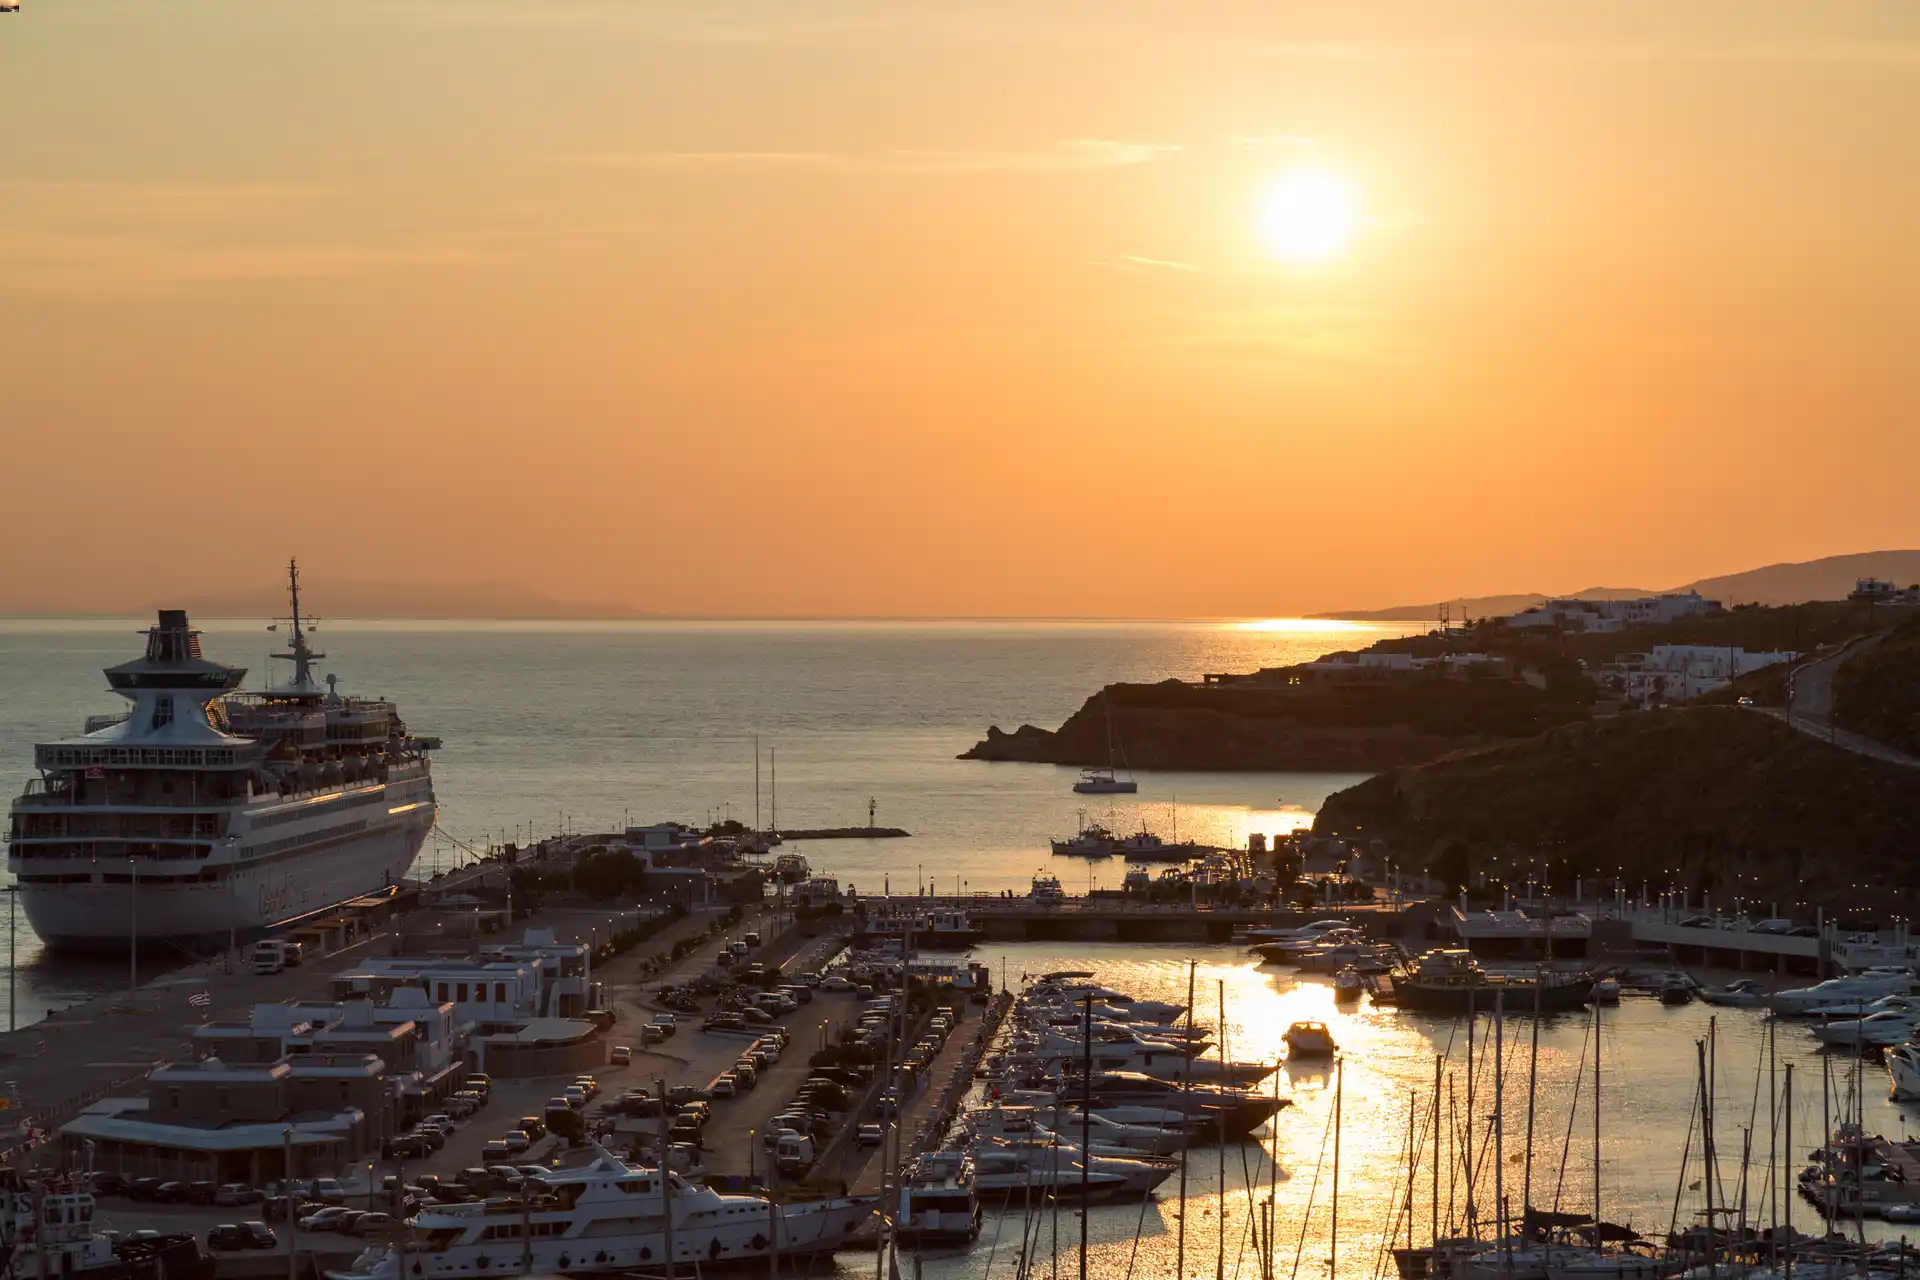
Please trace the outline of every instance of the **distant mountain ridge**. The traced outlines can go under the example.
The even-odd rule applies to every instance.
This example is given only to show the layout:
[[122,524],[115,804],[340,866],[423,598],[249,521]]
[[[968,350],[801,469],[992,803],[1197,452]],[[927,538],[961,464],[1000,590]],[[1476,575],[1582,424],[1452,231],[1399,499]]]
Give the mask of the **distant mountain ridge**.
[[[623,605],[558,599],[515,584],[499,582],[405,583],[366,581],[307,581],[303,572],[302,605],[322,617],[501,620],[637,619],[651,616]],[[269,618],[285,614],[288,606],[284,585],[265,585],[254,588],[213,592],[185,591],[169,598],[127,602],[129,607],[114,612],[142,615],[162,606],[184,608],[195,618]]]
[[[1599,600],[1629,598],[1690,590],[1731,605],[1751,603],[1776,606],[1845,598],[1858,578],[1875,577],[1906,585],[1920,580],[1920,550],[1887,550],[1831,556],[1805,562],[1781,563],[1661,589],[1592,587],[1551,597]],[[1551,598],[1543,593],[1519,593],[1368,610],[1348,610],[1313,614],[1314,618],[1365,621],[1436,621],[1441,607],[1449,607],[1451,618],[1506,616]]]

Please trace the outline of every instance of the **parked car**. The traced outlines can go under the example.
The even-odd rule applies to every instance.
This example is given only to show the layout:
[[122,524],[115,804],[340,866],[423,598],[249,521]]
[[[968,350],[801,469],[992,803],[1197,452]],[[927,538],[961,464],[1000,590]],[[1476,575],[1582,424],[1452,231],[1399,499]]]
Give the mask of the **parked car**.
[[657,1018],[647,1024],[643,1031],[651,1030],[664,1039],[673,1037],[677,1031],[677,1024],[665,1020],[664,1014],[661,1018]]
[[311,1198],[332,1205],[340,1205],[345,1203],[345,1192],[338,1180],[331,1177],[314,1178],[311,1188]]
[[853,991],[857,985],[841,974],[833,974],[819,980],[819,986],[825,990],[835,992]]
[[573,1084],[584,1092],[589,1101],[598,1096],[602,1088],[593,1075],[583,1074],[576,1077]]
[[[288,1200],[284,1197],[269,1197],[262,1206],[263,1216],[269,1221],[281,1221],[289,1219]],[[291,1219],[297,1223],[300,1219],[326,1207],[319,1202],[297,1197],[292,1201]]]
[[533,1141],[537,1141],[545,1136],[547,1131],[545,1124],[540,1117],[532,1115],[519,1117],[516,1128],[524,1133]]
[[737,1092],[736,1081],[733,1075],[729,1073],[723,1073],[712,1082],[710,1090],[716,1098],[730,1098],[736,1096]]
[[371,1236],[391,1231],[399,1226],[399,1221],[390,1214],[379,1212],[370,1212],[359,1215],[345,1230],[349,1233],[358,1236]]
[[632,1051],[629,1046],[614,1045],[610,1053],[610,1063],[614,1066],[628,1066],[631,1062]]
[[340,1230],[342,1222],[348,1219],[352,1211],[336,1205],[329,1205],[299,1219],[298,1223],[299,1229],[315,1232],[328,1232]]
[[885,1132],[884,1127],[878,1124],[868,1123],[859,1126],[856,1135],[856,1141],[859,1146],[866,1147],[880,1146],[884,1142]]
[[264,1191],[244,1183],[228,1183],[218,1187],[212,1197],[212,1203],[221,1206],[237,1206],[262,1202],[266,1197]]
[[169,1180],[160,1183],[153,1191],[151,1199],[159,1203],[184,1203],[187,1199],[187,1183],[176,1180]]
[[207,1247],[213,1251],[273,1250],[279,1242],[274,1232],[263,1221],[251,1221],[239,1224],[220,1224],[210,1229],[207,1234]]
[[117,1173],[105,1172],[92,1173],[88,1179],[91,1192],[97,1197],[109,1195],[128,1195],[130,1185],[129,1180]]
[[426,1145],[430,1152],[438,1152],[446,1146],[447,1136],[437,1129],[425,1128],[415,1130],[408,1134],[401,1136],[414,1139]]

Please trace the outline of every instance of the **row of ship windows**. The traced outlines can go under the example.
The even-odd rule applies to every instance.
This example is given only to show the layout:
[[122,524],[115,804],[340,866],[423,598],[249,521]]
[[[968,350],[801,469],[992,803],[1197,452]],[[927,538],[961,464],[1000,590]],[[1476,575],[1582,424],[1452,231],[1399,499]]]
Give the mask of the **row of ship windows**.
[[322,830],[286,837],[261,845],[251,846],[245,850],[243,856],[249,859],[263,857],[289,849],[324,841],[329,841],[339,837],[364,831],[369,823],[363,819]]
[[[488,1226],[483,1233],[483,1239],[515,1239],[522,1238],[522,1223],[503,1223]],[[566,1222],[537,1222],[529,1224],[532,1236],[537,1238],[546,1237],[556,1237],[564,1235],[571,1224]]]
[[388,798],[384,790],[344,797],[343,799],[267,815],[251,820],[248,829],[258,829],[272,827],[299,820],[329,814],[341,809],[386,802]]

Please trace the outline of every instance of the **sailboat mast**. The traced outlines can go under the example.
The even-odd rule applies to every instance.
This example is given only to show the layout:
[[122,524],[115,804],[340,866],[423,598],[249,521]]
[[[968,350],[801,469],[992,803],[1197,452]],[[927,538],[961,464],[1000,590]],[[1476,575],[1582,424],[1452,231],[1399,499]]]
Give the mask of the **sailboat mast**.
[[[1216,1259],[1216,1280],[1225,1280],[1224,1260],[1227,1208],[1227,1181],[1225,1112],[1223,1108],[1219,1113],[1218,1172],[1220,1194],[1218,1221],[1218,1237]],[[1222,1056],[1223,1066],[1228,1060],[1226,1046],[1226,1017],[1224,991],[1224,979],[1217,982],[1220,1027],[1222,1035]]]
[[1531,1212],[1531,1182],[1533,1169],[1537,1082],[1537,1066],[1543,983],[1537,980],[1534,985],[1534,1001],[1529,1062],[1525,1150],[1523,1170],[1523,1196],[1521,1228],[1524,1234]]
[[1474,1167],[1473,1138],[1475,1111],[1475,1069],[1474,1058],[1477,1015],[1474,1006],[1474,992],[1470,987],[1468,997],[1467,1024],[1466,1092],[1465,1105],[1467,1120],[1463,1136],[1464,1147],[1465,1213],[1468,1235],[1477,1235],[1478,1225],[1475,1198],[1476,1171]]
[[1789,1159],[1780,1172],[1781,1201],[1784,1207],[1784,1219],[1786,1250],[1785,1273],[1787,1280],[1791,1280],[1794,1254],[1793,1247],[1792,1205],[1793,1199],[1788,1181],[1793,1162],[1792,1122],[1793,1118],[1793,1063],[1789,1062],[1785,1068],[1784,1146]]
[[1083,1086],[1087,1096],[1083,1097],[1082,1114],[1082,1134],[1079,1225],[1080,1229],[1079,1254],[1079,1280],[1087,1280],[1089,1171],[1092,1158],[1090,1139],[1092,1068],[1091,1033],[1093,996],[1090,990],[1084,995],[1083,1054],[1082,1072]]
[[[1187,1212],[1188,1147],[1182,1146],[1179,1170],[1179,1201],[1176,1275],[1185,1279],[1184,1260],[1186,1242]],[[1193,1011],[1197,962],[1190,959],[1186,1003],[1188,1041],[1190,1049],[1194,1022]],[[1190,1106],[1191,1052],[1183,1056],[1181,1091],[1183,1116],[1191,1116]],[[1091,1106],[1091,1082],[1087,1081],[1083,1094],[1083,1106]]]
[[1594,1232],[1594,1247],[1599,1249],[1601,1242],[1601,1119],[1602,1003],[1596,1000],[1594,1004],[1594,1165],[1593,1178]]
[[1329,1268],[1329,1277],[1338,1277],[1337,1258],[1339,1223],[1339,1185],[1342,1125],[1342,1106],[1344,1071],[1344,1056],[1336,1064],[1336,1081],[1334,1111],[1334,1150],[1331,1198],[1331,1222]]
[[1435,1054],[1432,1128],[1433,1132],[1433,1159],[1431,1175],[1431,1213],[1432,1243],[1436,1265],[1440,1233],[1440,1171],[1443,1160],[1442,1149],[1442,1124],[1441,1095],[1444,1055]]
[[1504,992],[1497,992],[1495,1002],[1495,1051],[1494,1055],[1495,1087],[1494,1138],[1496,1239],[1501,1243],[1503,1275],[1511,1276],[1512,1270],[1512,1249],[1506,1221],[1506,1204],[1504,1192]]

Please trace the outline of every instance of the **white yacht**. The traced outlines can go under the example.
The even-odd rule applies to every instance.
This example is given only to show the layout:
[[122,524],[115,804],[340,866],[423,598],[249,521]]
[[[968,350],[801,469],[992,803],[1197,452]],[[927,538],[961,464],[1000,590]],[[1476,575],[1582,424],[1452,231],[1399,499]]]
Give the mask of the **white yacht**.
[[334,1280],[425,1280],[435,1277],[499,1274],[584,1275],[659,1268],[666,1263],[669,1234],[674,1263],[704,1267],[768,1258],[776,1248],[783,1259],[837,1250],[870,1215],[878,1202],[872,1197],[844,1197],[777,1205],[757,1196],[725,1195],[685,1180],[678,1174],[629,1164],[602,1149],[591,1165],[544,1174],[527,1195],[476,1202],[432,1205],[415,1213],[407,1241],[367,1248],[347,1269],[325,1273]]
[[939,1151],[921,1155],[909,1166],[901,1187],[898,1214],[893,1226],[896,1238],[905,1244],[965,1243],[978,1236],[983,1216],[971,1158],[963,1151]]
[[133,705],[125,714],[89,717],[83,735],[35,746],[36,776],[12,804],[8,863],[30,924],[50,949],[122,952],[152,938],[183,947],[225,946],[395,886],[406,874],[436,820],[429,753],[439,742],[409,734],[393,702],[346,697],[314,679],[310,620],[301,615],[297,567],[289,565],[290,642],[280,657],[294,664],[290,682],[255,694],[237,693],[246,671],[207,658],[184,610],[161,610],[140,658],[105,669],[109,686]]
[[1890,1079],[1889,1096],[1894,1101],[1920,1101],[1920,1045],[1910,1041],[1887,1050],[1885,1059]]
[[1860,1018],[1834,1019],[1812,1027],[1815,1038],[1828,1045],[1851,1048],[1876,1047],[1887,1048],[1907,1042],[1920,1025],[1920,1012],[1891,1010],[1881,1010]]
[[1766,1000],[1766,1006],[1776,1013],[1790,1015],[1809,1015],[1824,1007],[1866,1006],[1886,995],[1906,995],[1912,993],[1914,984],[1911,973],[1870,970],[1859,974],[1829,979],[1808,987],[1788,989],[1776,992]]
[[1039,905],[1058,905],[1064,902],[1066,896],[1058,877],[1047,873],[1041,873],[1034,876],[1031,883],[1030,900]]

